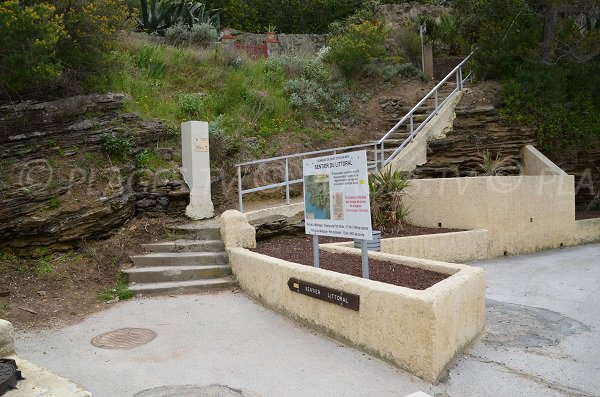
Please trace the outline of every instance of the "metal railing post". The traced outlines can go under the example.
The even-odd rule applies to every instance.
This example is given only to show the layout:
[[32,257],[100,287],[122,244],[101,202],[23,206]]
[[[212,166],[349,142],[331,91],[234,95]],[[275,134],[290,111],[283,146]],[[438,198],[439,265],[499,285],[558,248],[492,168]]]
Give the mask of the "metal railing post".
[[381,166],[380,168],[382,171],[385,166],[385,154],[384,141],[382,141],[381,144]]
[[410,121],[410,137],[412,137],[414,129],[414,120],[413,115],[411,112]]
[[286,193],[286,204],[289,205],[290,203],[290,195],[289,176],[289,160],[287,157],[285,160],[285,173]]
[[438,112],[438,91],[436,88],[435,93],[435,113],[437,116]]
[[459,70],[456,70],[456,83],[457,89],[461,90],[460,89],[460,79]]
[[374,163],[375,171],[377,171],[378,167],[378,159],[377,148],[377,144],[375,143],[373,147],[374,151]]
[[460,78],[459,76],[460,85],[459,90],[462,91],[463,89],[463,84],[462,71],[462,67],[460,67],[458,71],[459,73]]
[[238,188],[239,208],[240,212],[244,213],[243,204],[242,186],[241,167],[242,166],[238,166],[237,168],[238,182]]

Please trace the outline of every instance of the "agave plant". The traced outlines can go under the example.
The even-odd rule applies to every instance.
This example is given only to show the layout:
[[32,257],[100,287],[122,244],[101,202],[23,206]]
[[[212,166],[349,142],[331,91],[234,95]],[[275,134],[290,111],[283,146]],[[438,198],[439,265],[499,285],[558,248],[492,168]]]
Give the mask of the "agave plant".
[[383,231],[396,232],[402,228],[402,223],[405,222],[408,215],[408,211],[401,200],[406,193],[405,188],[409,185],[409,181],[403,177],[399,171],[393,171],[388,168],[369,176],[369,187],[372,223],[374,228]]
[[170,26],[166,24],[165,18],[167,14],[164,6],[163,8],[162,2],[155,0],[150,0],[150,4],[147,0],[140,0],[141,12],[141,16],[137,18],[138,24],[138,29],[149,33],[160,32]]
[[184,24],[190,27],[196,24],[209,23],[218,30],[220,29],[220,9],[207,8],[206,4],[191,0],[149,0],[140,0],[141,8],[141,18],[138,18],[138,28],[149,33],[157,32],[162,34],[167,28],[178,23]]

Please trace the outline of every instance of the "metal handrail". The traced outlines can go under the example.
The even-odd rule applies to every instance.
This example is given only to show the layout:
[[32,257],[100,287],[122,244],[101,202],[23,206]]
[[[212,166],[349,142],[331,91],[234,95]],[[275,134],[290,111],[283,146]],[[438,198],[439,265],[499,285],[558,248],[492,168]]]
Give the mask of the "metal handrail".
[[[369,170],[383,168],[393,160],[403,148],[413,141],[416,136],[434,116],[438,114],[440,109],[445,106],[457,91],[461,91],[465,82],[471,77],[471,72],[463,79],[462,72],[462,67],[472,57],[473,51],[450,72],[403,117],[379,140],[357,145],[318,150],[244,162],[236,164],[238,180],[238,194],[240,211],[243,212],[243,195],[249,193],[281,187],[286,187],[286,203],[290,205],[290,185],[303,183],[303,179],[290,180],[289,169],[289,160],[297,158],[327,153],[335,154],[353,149],[368,148],[373,148],[373,159],[368,166]],[[285,181],[247,189],[243,189],[241,167],[285,160],[284,180]],[[386,160],[385,156],[385,140],[408,120],[410,124],[410,134],[394,151]],[[414,129],[414,113],[428,100],[433,98],[435,102],[434,109],[418,127]],[[456,87],[442,102],[438,104],[438,90],[454,75],[456,75]]]
[[[382,168],[389,164],[402,149],[411,142],[426,123],[434,116],[438,114],[440,108],[442,108],[453,95],[456,92],[462,90],[465,79],[462,78],[462,66],[468,62],[474,53],[472,52],[454,68],[432,89],[401,119],[377,142],[381,147],[381,166]],[[408,120],[410,120],[410,134],[386,161],[385,156],[385,142],[390,136],[393,133]],[[414,113],[429,99],[435,99],[435,105],[432,112],[421,124],[415,131],[414,126]],[[438,103],[438,90],[454,75],[456,75],[456,88],[443,100],[441,104]],[[471,74],[469,72],[467,79]]]

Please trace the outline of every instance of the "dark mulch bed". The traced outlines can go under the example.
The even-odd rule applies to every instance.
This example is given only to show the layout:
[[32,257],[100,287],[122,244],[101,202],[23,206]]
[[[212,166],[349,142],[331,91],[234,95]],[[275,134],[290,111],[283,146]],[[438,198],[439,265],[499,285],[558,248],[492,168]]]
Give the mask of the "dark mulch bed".
[[587,219],[600,218],[600,211],[576,211],[576,215],[575,216],[576,220],[582,220]]
[[[435,272],[406,266],[385,261],[370,259],[369,264],[370,279],[417,290],[423,290],[448,277],[448,275]],[[292,237],[277,237],[259,242],[257,246],[253,251],[273,257],[313,267],[312,236],[306,236]],[[320,268],[354,276],[362,277],[362,266],[361,257],[357,255],[325,252],[320,250]],[[345,241],[337,238],[320,237],[318,242],[323,243]]]

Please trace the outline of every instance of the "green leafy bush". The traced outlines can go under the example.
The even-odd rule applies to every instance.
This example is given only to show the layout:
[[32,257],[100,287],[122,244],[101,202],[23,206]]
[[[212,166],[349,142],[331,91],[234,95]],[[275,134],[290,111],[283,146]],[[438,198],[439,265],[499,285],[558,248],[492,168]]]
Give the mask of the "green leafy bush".
[[268,25],[278,26],[282,33],[326,33],[329,25],[334,21],[342,19],[360,9],[366,1],[362,0],[309,0],[303,1],[273,0],[269,1],[259,0],[214,0],[212,6],[222,9],[222,25],[250,32],[263,33]]
[[202,47],[208,47],[217,41],[218,37],[217,30],[209,23],[204,23],[194,24],[191,28],[187,25],[180,23],[178,23],[166,29],[165,33],[165,37],[168,43],[174,45],[179,45],[183,44],[192,45],[196,45]]
[[427,76],[419,69],[411,63],[399,63],[394,60],[374,60],[365,66],[365,75],[373,77],[379,77],[388,82],[398,75],[409,78],[413,77],[417,77],[423,81],[427,81]]
[[329,51],[325,57],[326,60],[336,65],[344,76],[348,78],[357,75],[368,62],[373,58],[381,56],[385,53],[384,43],[385,37],[382,25],[378,23],[365,22],[359,25],[352,25],[348,28],[348,32],[333,38],[329,42]]
[[145,45],[135,54],[134,59],[137,66],[150,78],[155,79],[159,79],[163,77],[165,73],[166,65],[164,59],[164,54],[160,47],[156,45]]
[[540,143],[546,150],[580,150],[592,149],[600,146],[600,85],[600,80],[595,76],[600,68],[600,61],[583,64],[526,64],[518,67],[513,77],[504,81],[503,86],[506,105],[501,114],[511,120],[531,126],[537,130]]
[[121,136],[115,133],[110,134],[105,134],[103,137],[102,150],[110,156],[119,159],[123,159],[130,154],[133,148],[133,144],[129,138]]
[[63,68],[56,54],[59,41],[67,38],[62,15],[57,15],[55,7],[46,3],[42,3],[21,7],[18,1],[10,1],[0,2],[0,49],[0,70],[2,91],[12,93],[18,93],[32,87],[36,87],[53,81],[61,75]]

